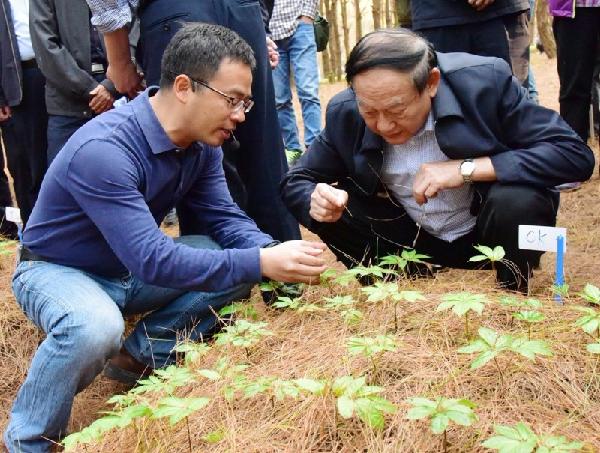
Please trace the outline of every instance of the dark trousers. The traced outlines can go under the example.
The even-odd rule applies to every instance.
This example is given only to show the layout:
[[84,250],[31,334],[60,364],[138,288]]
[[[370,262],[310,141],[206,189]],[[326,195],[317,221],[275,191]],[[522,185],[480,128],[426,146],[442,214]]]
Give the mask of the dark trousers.
[[[298,224],[285,207],[279,193],[279,183],[288,169],[276,111],[271,71],[268,61],[264,26],[258,1],[220,0],[186,1],[152,0],[140,11],[140,39],[137,55],[145,73],[149,85],[158,84],[160,77],[160,64],[162,55],[166,46],[183,22],[198,21],[223,25],[235,31],[251,45],[257,62],[257,67],[253,74],[252,92],[255,104],[252,110],[246,117],[246,121],[238,126],[235,134],[241,145],[237,150],[224,144],[226,178],[234,199],[240,206],[257,224],[261,230],[281,241],[300,238]],[[192,234],[198,232],[183,209],[178,209],[181,234]]]
[[26,224],[34,205],[47,167],[46,162],[47,136],[46,138],[47,117],[44,94],[45,80],[40,70],[36,68],[23,69],[23,95],[22,102],[17,106],[12,108],[12,118],[0,124],[7,157],[8,168],[14,180],[14,187],[17,203],[20,209],[22,221]]
[[483,22],[451,26],[438,27],[419,30],[417,31],[427,38],[434,46],[437,51],[444,52],[465,52],[477,55],[498,57],[503,59],[511,66],[511,62],[508,38],[504,22],[502,18],[496,18]]
[[518,272],[502,263],[497,266],[497,278],[500,284],[510,289],[525,290],[532,268],[538,266],[541,252],[518,249],[518,224],[528,224],[554,226],[558,207],[558,195],[545,189],[515,185],[501,185],[497,183],[492,185],[484,198],[477,217],[476,228],[470,233],[452,242],[447,242],[435,237],[418,227],[399,204],[388,198],[372,197],[368,199],[350,191],[348,209],[338,222],[320,224],[314,231],[330,248],[341,262],[350,267],[378,262],[382,256],[401,253],[404,248],[412,248],[431,257],[430,262],[444,266],[460,268],[472,268],[480,264],[469,263],[469,258],[478,253],[472,245],[502,246],[506,253],[505,258],[516,266]]
[[49,115],[48,120],[48,124],[47,139],[48,143],[47,154],[48,167],[62,148],[73,134],[90,119],[58,115]]
[[600,7],[576,7],[575,18],[554,17],[553,29],[557,47],[557,66],[560,83],[559,101],[560,105],[560,114],[583,140],[587,141],[589,137],[589,113],[596,52],[600,38]]

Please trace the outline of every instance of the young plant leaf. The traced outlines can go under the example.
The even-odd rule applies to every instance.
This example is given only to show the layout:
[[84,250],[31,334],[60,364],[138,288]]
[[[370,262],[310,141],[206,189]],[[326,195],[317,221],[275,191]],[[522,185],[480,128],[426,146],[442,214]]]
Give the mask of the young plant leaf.
[[513,426],[501,425],[495,425],[494,430],[496,435],[491,437],[481,444],[483,446],[490,449],[497,450],[501,453],[529,453],[533,452],[539,440],[537,436],[526,424],[520,422]]
[[170,425],[174,425],[188,416],[204,407],[209,403],[210,399],[205,397],[191,398],[166,397],[158,401],[158,405],[157,408],[152,410],[152,418],[169,418]]
[[513,317],[518,320],[523,321],[529,323],[535,323],[543,321],[545,317],[542,313],[535,311],[519,311],[521,312],[513,313]]
[[585,286],[583,291],[579,295],[584,299],[593,304],[600,305],[600,288],[588,283]]
[[398,345],[394,337],[390,335],[379,335],[376,337],[351,337],[346,343],[348,351],[351,355],[362,355],[366,357],[371,357],[387,351],[392,352],[397,351]]
[[477,420],[477,416],[474,412],[475,404],[466,399],[450,399],[442,397],[432,400],[420,396],[415,398],[410,398],[406,401],[412,406],[407,413],[406,418],[414,420],[429,419],[431,431],[435,434],[441,434],[446,430],[450,421],[463,426],[469,426]]
[[441,311],[449,309],[452,309],[452,312],[459,316],[464,316],[469,311],[473,311],[480,315],[482,312],[488,300],[484,294],[474,294],[467,292],[459,292],[457,293],[450,293],[442,297],[443,302],[438,305],[436,311]]
[[503,247],[497,246],[493,249],[487,246],[479,245],[473,247],[482,254],[476,255],[470,258],[469,261],[476,262],[488,260],[492,262],[496,262],[500,261],[504,258],[505,254]]

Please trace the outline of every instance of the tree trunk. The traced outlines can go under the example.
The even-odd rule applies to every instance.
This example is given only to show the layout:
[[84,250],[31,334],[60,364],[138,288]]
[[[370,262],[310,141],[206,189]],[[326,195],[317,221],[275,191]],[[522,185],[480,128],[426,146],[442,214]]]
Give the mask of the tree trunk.
[[412,24],[410,6],[410,0],[395,0],[396,20],[396,24],[401,27],[410,28]]
[[394,25],[393,21],[392,6],[390,0],[385,0],[385,12],[386,24],[386,28],[392,28]]
[[381,0],[372,0],[372,12],[374,27],[375,30],[381,28]]
[[354,0],[355,20],[356,41],[358,42],[362,36],[362,11],[360,7],[360,0]]
[[344,45],[345,57],[347,59],[349,55],[351,49],[350,48],[349,34],[350,34],[348,22],[348,16],[347,12],[348,0],[341,0],[341,12],[343,35],[343,41]]
[[536,11],[535,11],[538,33],[545,52],[548,58],[556,58],[556,45],[553,34],[552,27],[552,16],[550,16],[548,8],[547,0],[537,0]]
[[[333,74],[331,66],[330,45],[328,45],[322,53],[322,57],[323,71],[324,76],[330,83],[333,82]],[[330,0],[320,0],[320,9],[323,15],[328,18],[330,14],[329,11],[330,9],[329,4]]]
[[340,0],[330,0],[330,16],[328,19],[331,25],[330,30],[331,30],[330,43],[330,51],[332,58],[332,72],[336,81],[341,80],[342,68],[341,43],[339,30],[338,13],[338,4]]

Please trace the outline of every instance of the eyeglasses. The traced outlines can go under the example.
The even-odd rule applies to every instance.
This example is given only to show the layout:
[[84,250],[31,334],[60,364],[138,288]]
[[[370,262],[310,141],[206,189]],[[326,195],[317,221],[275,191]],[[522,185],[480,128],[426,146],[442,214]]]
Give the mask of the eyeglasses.
[[242,111],[246,113],[250,112],[255,102],[250,98],[244,99],[239,99],[228,95],[219,90],[212,87],[205,82],[200,80],[197,80],[186,74],[190,79],[193,83],[197,83],[210,90],[220,95],[226,99],[231,109],[232,113],[238,113]]

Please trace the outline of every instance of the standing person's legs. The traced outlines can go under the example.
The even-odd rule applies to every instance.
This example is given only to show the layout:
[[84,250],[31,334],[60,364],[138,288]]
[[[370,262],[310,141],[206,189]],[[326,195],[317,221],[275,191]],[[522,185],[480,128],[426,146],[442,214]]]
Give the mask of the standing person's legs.
[[47,166],[46,160],[47,140],[47,115],[44,94],[45,79],[38,68],[23,69],[23,96],[21,104],[12,109],[12,118],[5,122],[0,124],[6,151],[8,168],[13,180],[15,193],[22,220],[26,224],[36,200]]
[[530,225],[555,226],[558,207],[558,194],[550,190],[520,185],[504,185],[497,183],[492,185],[483,203],[477,219],[477,243],[492,247],[500,245],[505,249],[505,259],[514,264],[516,268],[502,264],[497,266],[497,279],[499,283],[508,289],[526,291],[532,269],[538,265],[542,252],[518,249],[518,228],[521,224]]
[[50,452],[51,440],[57,441],[65,435],[73,400],[76,394],[90,384],[103,367],[107,359],[118,352],[124,327],[123,319],[117,305],[94,280],[84,273],[75,269],[40,261],[24,261],[19,264],[13,279],[13,288],[17,301],[29,318],[47,334],[35,353],[26,378],[17,395],[11,411],[9,424],[4,435],[5,444],[11,453]]
[[589,112],[595,57],[600,31],[600,8],[589,8],[577,7],[575,18],[554,17],[553,29],[557,47],[557,66],[560,83],[560,92],[559,96],[560,108],[560,114],[583,140],[587,141],[589,137]]
[[319,96],[319,72],[317,58],[317,51],[314,33],[314,25],[300,21],[294,34],[291,38],[288,50],[289,54],[289,58],[293,67],[294,78],[298,95],[302,109],[302,114],[304,126],[304,146],[308,148],[321,131],[321,108]]
[[88,119],[58,115],[49,115],[48,120],[48,127],[47,134],[48,138],[47,161],[49,166],[72,135],[82,126],[88,121]]
[[530,40],[529,27],[529,11],[523,11],[519,13],[503,16],[504,23],[508,37],[509,49],[510,57],[513,73],[522,85],[527,88],[528,84],[527,80],[529,72],[529,44]]
[[273,81],[277,114],[285,148],[289,150],[302,150],[299,140],[297,124],[292,102],[291,79],[290,74],[292,61],[291,60],[292,55],[290,51],[292,44],[293,37],[275,42],[277,43],[279,55],[279,63],[273,71]]

